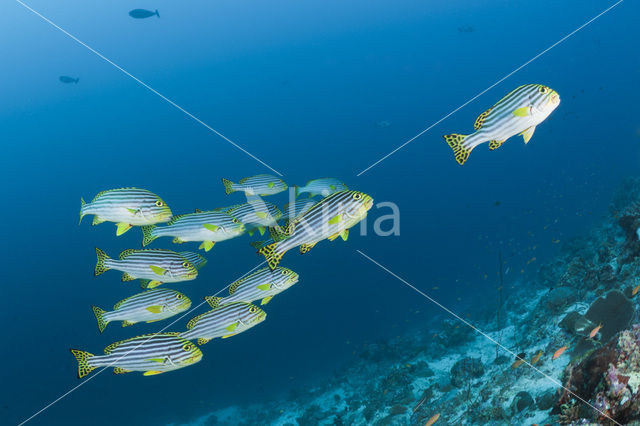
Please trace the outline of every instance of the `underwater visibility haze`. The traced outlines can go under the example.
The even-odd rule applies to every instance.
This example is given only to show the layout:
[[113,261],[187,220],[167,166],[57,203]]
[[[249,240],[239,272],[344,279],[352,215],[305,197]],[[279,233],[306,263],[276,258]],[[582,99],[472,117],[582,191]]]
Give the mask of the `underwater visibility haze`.
[[3,245],[2,258],[0,424],[85,425],[436,425],[629,424],[640,422],[640,153],[638,25],[640,6],[636,1],[390,1],[384,0],[324,1],[106,2],[7,0],[0,5],[3,65],[0,115]]

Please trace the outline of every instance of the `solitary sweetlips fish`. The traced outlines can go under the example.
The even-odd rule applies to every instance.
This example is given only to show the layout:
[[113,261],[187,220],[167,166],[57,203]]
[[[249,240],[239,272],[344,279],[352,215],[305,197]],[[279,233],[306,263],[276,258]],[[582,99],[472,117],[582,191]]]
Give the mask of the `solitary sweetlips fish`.
[[79,82],[79,78],[75,78],[67,76],[60,76],[59,79],[62,83],[66,83],[67,84],[71,83],[76,84]]
[[560,98],[557,92],[546,86],[538,84],[528,84],[519,87],[512,91],[490,108],[478,116],[474,125],[475,132],[469,135],[457,134],[443,135],[446,141],[453,151],[457,162],[462,165],[466,162],[472,150],[477,146],[488,141],[490,150],[498,149],[509,137],[522,134],[525,144],[528,143],[534,132],[537,125],[543,121],[556,109],[560,102]]
[[342,182],[335,178],[321,178],[308,181],[305,186],[295,186],[295,197],[297,198],[300,194],[309,193],[309,198],[318,195],[325,197],[339,191],[347,190],[349,188]]

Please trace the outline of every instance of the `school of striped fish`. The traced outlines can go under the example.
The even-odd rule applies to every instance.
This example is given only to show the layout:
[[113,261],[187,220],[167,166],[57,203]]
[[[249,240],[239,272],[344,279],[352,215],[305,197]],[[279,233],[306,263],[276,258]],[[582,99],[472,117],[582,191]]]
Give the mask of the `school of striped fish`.
[[100,192],[88,204],[81,198],[80,223],[85,215],[93,215],[93,225],[109,222],[116,223],[116,236],[122,235],[133,227],[140,227],[142,235],[142,249],[126,249],[116,257],[96,247],[95,277],[110,270],[122,272],[121,281],[126,282],[138,280],[143,291],[119,301],[110,309],[93,305],[92,310],[101,334],[110,322],[121,322],[122,328],[140,323],[152,323],[190,312],[193,303],[187,294],[165,287],[197,279],[199,272],[207,263],[207,259],[197,252],[145,247],[161,237],[171,237],[174,244],[195,243],[207,254],[216,244],[242,235],[269,234],[269,240],[250,242],[265,259],[268,266],[245,275],[228,286],[228,296],[206,296],[200,306],[208,303],[209,310],[190,319],[183,332],[162,332],[141,335],[109,344],[101,356],[77,349],[70,349],[78,364],[78,378],[83,378],[96,369],[113,367],[115,375],[137,371],[149,376],[190,366],[202,360],[203,354],[199,347],[216,338],[225,339],[244,332],[266,320],[267,314],[262,307],[300,280],[297,273],[278,264],[286,251],[298,246],[303,255],[322,239],[335,240],[338,236],[347,241],[349,229],[364,219],[374,200],[365,193],[351,190],[342,182],[334,178],[313,179],[302,186],[294,186],[295,201],[284,206],[284,215],[275,204],[264,201],[261,197],[280,193],[290,188],[282,179],[264,174],[243,178],[237,182],[222,179],[226,194],[242,192],[248,202],[204,211],[197,209],[192,213],[176,215],[160,197],[148,190],[136,188],[119,188]]

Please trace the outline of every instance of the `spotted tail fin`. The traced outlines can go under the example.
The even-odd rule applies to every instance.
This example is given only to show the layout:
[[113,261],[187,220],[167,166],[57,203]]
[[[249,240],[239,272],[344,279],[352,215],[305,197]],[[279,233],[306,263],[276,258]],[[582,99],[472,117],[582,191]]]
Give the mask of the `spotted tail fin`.
[[264,256],[269,266],[272,271],[277,267],[284,253],[281,253],[276,251],[278,244],[279,243],[275,242],[262,247],[257,252]]
[[110,269],[109,267],[105,266],[105,261],[110,258],[106,254],[105,252],[96,247],[97,260],[96,265],[94,271],[94,275],[96,276],[101,274],[105,272]]
[[235,190],[233,187],[234,183],[228,179],[222,178],[222,182],[225,188],[225,192],[227,195],[232,193],[236,191]]
[[98,324],[99,329],[101,334],[103,332],[109,322],[109,321],[104,319],[104,314],[107,312],[102,309],[96,306],[92,306],[92,308],[93,312],[96,317]]
[[144,247],[151,243],[153,241],[158,237],[154,235],[153,230],[157,227],[154,225],[148,225],[146,226],[142,226],[141,228],[143,236],[142,245]]
[[76,359],[78,363],[78,379],[82,378],[89,374],[92,371],[98,367],[90,366],[88,362],[94,355],[85,351],[74,349],[70,349],[71,353],[73,354]]
[[456,161],[462,166],[467,160],[471,152],[472,148],[468,148],[463,145],[463,143],[468,136],[469,135],[453,134],[443,136],[448,145],[451,147],[454,153]]

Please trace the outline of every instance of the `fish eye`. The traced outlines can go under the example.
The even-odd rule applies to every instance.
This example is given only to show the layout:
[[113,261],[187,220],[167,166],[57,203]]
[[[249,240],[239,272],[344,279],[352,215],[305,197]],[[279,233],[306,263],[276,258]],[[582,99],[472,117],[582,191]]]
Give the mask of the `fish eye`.
[[192,266],[190,262],[186,261],[182,263],[182,266],[185,268],[191,268]]
[[281,275],[287,275],[288,271],[287,273],[287,270],[283,269],[281,273],[283,274]]
[[362,198],[362,194],[358,193],[356,193],[353,195],[353,199],[356,200],[360,200]]
[[155,203],[156,206],[158,207],[162,207],[164,205],[163,201],[159,200],[158,199]]
[[540,88],[539,86],[539,90],[542,94],[546,94],[549,90],[546,86],[541,86]]
[[188,343],[184,345],[183,345],[182,349],[186,352],[190,352],[193,348],[193,344],[192,343]]
[[254,306],[252,306],[249,308],[249,312],[252,313],[258,312],[257,311],[258,308]]
[[183,295],[181,294],[177,294],[176,297],[178,299],[182,299],[183,297]]

